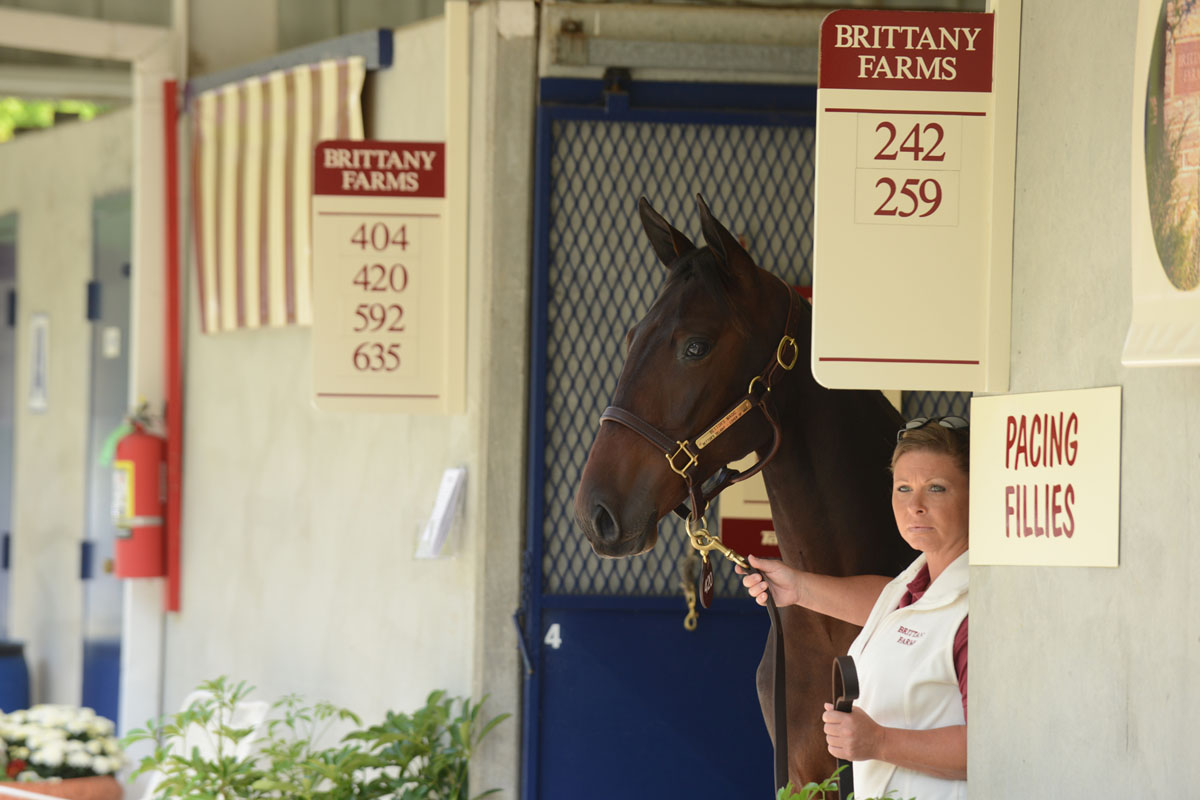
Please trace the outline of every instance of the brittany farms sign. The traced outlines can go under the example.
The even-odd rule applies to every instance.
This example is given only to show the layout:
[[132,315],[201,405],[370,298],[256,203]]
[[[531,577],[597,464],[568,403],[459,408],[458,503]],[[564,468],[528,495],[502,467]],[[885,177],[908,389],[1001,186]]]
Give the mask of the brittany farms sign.
[[861,78],[954,80],[958,77],[957,56],[958,51],[976,52],[976,40],[984,28],[980,27],[938,27],[911,25],[889,25],[837,24],[835,28],[835,48],[854,48],[859,67],[857,77]]

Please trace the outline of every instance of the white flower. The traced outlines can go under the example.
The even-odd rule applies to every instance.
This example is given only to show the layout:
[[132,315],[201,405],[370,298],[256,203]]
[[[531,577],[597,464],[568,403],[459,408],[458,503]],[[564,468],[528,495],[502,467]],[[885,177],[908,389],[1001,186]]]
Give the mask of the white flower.
[[91,755],[85,750],[73,750],[67,753],[65,760],[67,765],[76,768],[85,768],[92,765],[93,759]]
[[99,755],[103,753],[105,746],[105,741],[101,739],[89,739],[84,745],[86,750],[93,755]]
[[15,759],[28,759],[30,755],[30,749],[26,746],[15,746],[10,749],[9,754],[10,758]]
[[92,761],[91,767],[94,772],[99,775],[109,774],[115,771],[120,762],[118,760],[109,758],[104,756],[97,756]]
[[16,778],[17,781],[25,782],[41,780],[41,776],[37,772],[30,770],[26,770],[19,773]]
[[61,743],[53,742],[45,745],[40,748],[33,751],[29,760],[33,763],[42,764],[49,767],[57,767],[62,765],[65,757],[65,749]]

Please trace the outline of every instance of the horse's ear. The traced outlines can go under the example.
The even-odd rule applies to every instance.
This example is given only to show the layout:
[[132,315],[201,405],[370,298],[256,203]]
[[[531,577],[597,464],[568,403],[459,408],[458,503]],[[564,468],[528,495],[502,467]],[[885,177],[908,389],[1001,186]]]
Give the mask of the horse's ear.
[[735,268],[744,264],[753,264],[752,260],[733,234],[715,219],[701,195],[697,194],[696,199],[700,214],[702,231],[705,241],[716,256],[727,268]]
[[681,256],[695,249],[695,245],[683,234],[670,225],[658,212],[654,210],[643,195],[638,202],[639,214],[646,233],[660,261],[668,266]]

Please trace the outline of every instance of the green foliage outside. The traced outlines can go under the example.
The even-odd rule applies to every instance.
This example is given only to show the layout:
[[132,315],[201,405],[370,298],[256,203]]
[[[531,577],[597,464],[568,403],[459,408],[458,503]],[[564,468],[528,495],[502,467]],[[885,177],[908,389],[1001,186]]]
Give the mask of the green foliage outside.
[[[838,775],[848,767],[843,766],[838,768],[830,777],[819,783],[811,782],[797,788],[790,782],[785,787],[778,790],[776,800],[838,800]],[[890,793],[884,798],[878,798],[875,800],[899,800]],[[851,792],[850,800],[856,800],[855,795]]]
[[94,103],[72,100],[28,100],[11,97],[0,98],[0,143],[12,139],[17,129],[47,128],[55,125],[55,113],[75,115],[82,120],[89,120],[105,110],[102,106]]
[[[398,800],[468,800],[468,764],[478,742],[509,715],[503,714],[485,721],[480,717],[481,705],[436,691],[429,695],[425,706],[410,714],[389,712],[380,724],[363,728],[357,714],[324,702],[307,704],[298,695],[287,695],[274,703],[269,720],[248,757],[238,758],[237,746],[256,734],[253,728],[235,728],[230,724],[236,705],[247,698],[253,688],[220,678],[199,685],[212,697],[130,733],[121,741],[124,746],[146,741],[155,743],[153,754],[143,757],[131,778],[150,771],[162,776],[152,795],[157,800],[171,798],[206,798],[212,800],[370,800],[377,797]],[[320,744],[334,726],[348,722],[357,727],[331,747]],[[207,730],[208,754],[194,746],[186,753],[184,743]]]

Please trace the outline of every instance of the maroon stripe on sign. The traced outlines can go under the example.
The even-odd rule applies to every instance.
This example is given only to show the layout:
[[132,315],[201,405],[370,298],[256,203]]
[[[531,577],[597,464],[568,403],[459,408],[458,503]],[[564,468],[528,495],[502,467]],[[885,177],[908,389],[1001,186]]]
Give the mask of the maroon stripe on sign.
[[269,226],[269,165],[271,153],[271,123],[270,80],[260,78],[261,94],[262,138],[260,144],[260,165],[259,238],[259,259],[258,266],[260,323],[264,325],[269,323],[270,295],[269,259],[270,249],[268,244]]
[[293,167],[296,144],[295,127],[293,123],[296,111],[295,84],[295,70],[290,70],[285,73],[285,107],[286,111],[284,159],[284,251],[285,271],[284,292],[287,324],[296,322],[295,293],[295,257],[293,240],[294,232],[294,207],[293,196],[294,188]]
[[343,140],[349,138],[349,112],[348,107],[349,85],[349,63],[345,60],[340,60],[337,66],[337,99],[336,116],[337,124],[336,139]]
[[203,170],[202,144],[203,144],[201,104],[199,99],[192,107],[191,172],[191,196],[194,248],[196,263],[196,273],[198,281],[198,298],[200,310],[200,324],[202,333],[207,333],[206,292],[204,269],[204,226],[206,222],[203,212],[203,199],[201,189]]
[[235,269],[236,291],[236,320],[238,329],[245,327],[246,316],[245,303],[245,264],[244,243],[245,211],[244,207],[245,165],[245,152],[247,144],[247,99],[248,87],[244,84],[236,90],[237,104],[237,120],[238,126],[235,159]]
[[322,397],[366,398],[399,398],[422,399],[437,399],[441,395],[433,394],[398,394],[376,393],[331,393],[321,392],[316,395]]
[[921,359],[885,358],[855,357],[819,357],[818,360],[822,362],[849,362],[872,363],[934,364],[959,365],[980,365],[980,360]]
[[365,216],[374,217],[392,217],[415,218],[440,218],[441,214],[431,213],[402,213],[386,212],[364,211],[346,211],[342,212],[334,211],[322,211],[317,213],[318,216],[350,216],[361,217]]
[[224,105],[222,93],[218,91],[214,93],[216,129],[214,156],[215,168],[213,229],[214,227],[214,247],[213,260],[215,301],[217,322],[217,331],[223,328],[221,256],[222,250],[222,215],[220,211],[222,194],[222,172]]
[[827,113],[853,113],[899,115],[927,115],[950,116],[987,116],[987,111],[925,110],[893,109],[858,108],[828,107],[822,110]]

